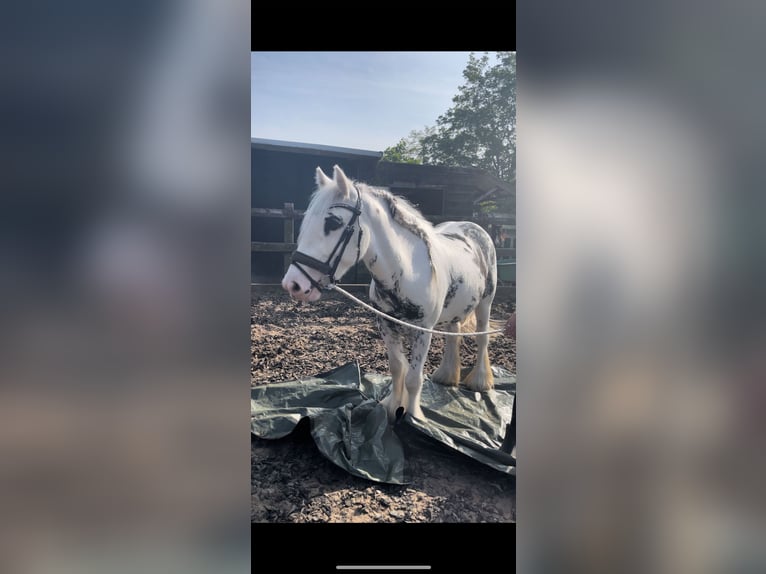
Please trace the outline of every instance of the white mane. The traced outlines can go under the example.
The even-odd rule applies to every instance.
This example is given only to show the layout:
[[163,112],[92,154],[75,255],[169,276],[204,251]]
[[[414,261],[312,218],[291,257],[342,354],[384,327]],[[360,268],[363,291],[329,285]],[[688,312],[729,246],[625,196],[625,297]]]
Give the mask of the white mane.
[[395,196],[389,191],[364,184],[356,184],[355,185],[364,187],[372,194],[383,200],[388,206],[391,214],[394,220],[417,235],[426,240],[430,239],[435,232],[433,226],[421,213],[415,206],[406,199],[400,196]]

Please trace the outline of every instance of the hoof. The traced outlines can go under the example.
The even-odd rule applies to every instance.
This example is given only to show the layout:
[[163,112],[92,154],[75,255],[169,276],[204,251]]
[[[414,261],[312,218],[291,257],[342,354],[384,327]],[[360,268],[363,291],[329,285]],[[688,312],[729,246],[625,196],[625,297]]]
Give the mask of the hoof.
[[406,414],[413,418],[417,419],[425,422],[426,418],[420,406],[419,405],[407,411]]
[[403,407],[399,401],[395,401],[392,394],[388,396],[379,402],[386,409],[388,417],[388,421],[392,423],[396,422],[397,418],[397,410]]
[[465,386],[472,390],[482,392],[491,389],[494,383],[494,379],[489,361],[488,355],[485,354],[483,361],[480,359],[476,366],[473,368],[464,381]]
[[446,373],[442,372],[441,373],[439,369],[432,374],[431,379],[434,383],[440,384],[446,386],[457,386],[460,381],[460,373]]
[[481,392],[486,391],[492,388],[494,384],[494,378],[491,371],[481,372],[481,369],[475,368],[469,373],[464,382],[465,386],[472,390]]

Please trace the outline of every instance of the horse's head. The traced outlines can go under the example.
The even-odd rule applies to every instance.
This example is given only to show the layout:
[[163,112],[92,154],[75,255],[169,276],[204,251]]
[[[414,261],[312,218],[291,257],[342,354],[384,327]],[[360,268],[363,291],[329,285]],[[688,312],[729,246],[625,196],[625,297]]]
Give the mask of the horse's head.
[[294,300],[315,301],[321,297],[321,289],[339,279],[357,262],[364,251],[360,225],[358,219],[361,207],[361,197],[354,185],[336,164],[332,180],[317,166],[316,175],[317,189],[313,196],[303,219],[296,251],[293,255],[292,262],[283,279],[282,285]]

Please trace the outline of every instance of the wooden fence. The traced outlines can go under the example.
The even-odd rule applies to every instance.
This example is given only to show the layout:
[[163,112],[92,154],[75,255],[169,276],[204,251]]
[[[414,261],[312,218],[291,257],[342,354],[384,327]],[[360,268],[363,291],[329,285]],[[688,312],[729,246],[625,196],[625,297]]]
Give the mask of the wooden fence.
[[[286,271],[290,264],[291,253],[297,248],[295,235],[296,221],[304,216],[305,211],[295,210],[293,203],[285,203],[283,209],[263,208],[251,208],[251,218],[272,218],[283,219],[283,242],[251,242],[251,251],[265,253],[283,253],[283,271]],[[472,220],[486,228],[490,224],[507,226],[511,227],[511,248],[497,248],[496,251],[498,259],[515,259],[515,217],[509,216],[484,215],[480,217],[473,217]],[[425,216],[430,221],[435,224],[451,219],[438,216]]]

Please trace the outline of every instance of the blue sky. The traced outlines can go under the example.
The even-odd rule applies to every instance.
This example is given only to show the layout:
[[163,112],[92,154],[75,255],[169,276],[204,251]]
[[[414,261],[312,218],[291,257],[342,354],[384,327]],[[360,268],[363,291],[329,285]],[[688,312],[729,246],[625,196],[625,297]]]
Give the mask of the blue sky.
[[411,130],[434,124],[438,116],[449,108],[459,85],[463,83],[462,72],[468,60],[469,52],[252,52],[251,57],[251,137],[257,137],[381,151],[409,134]]

